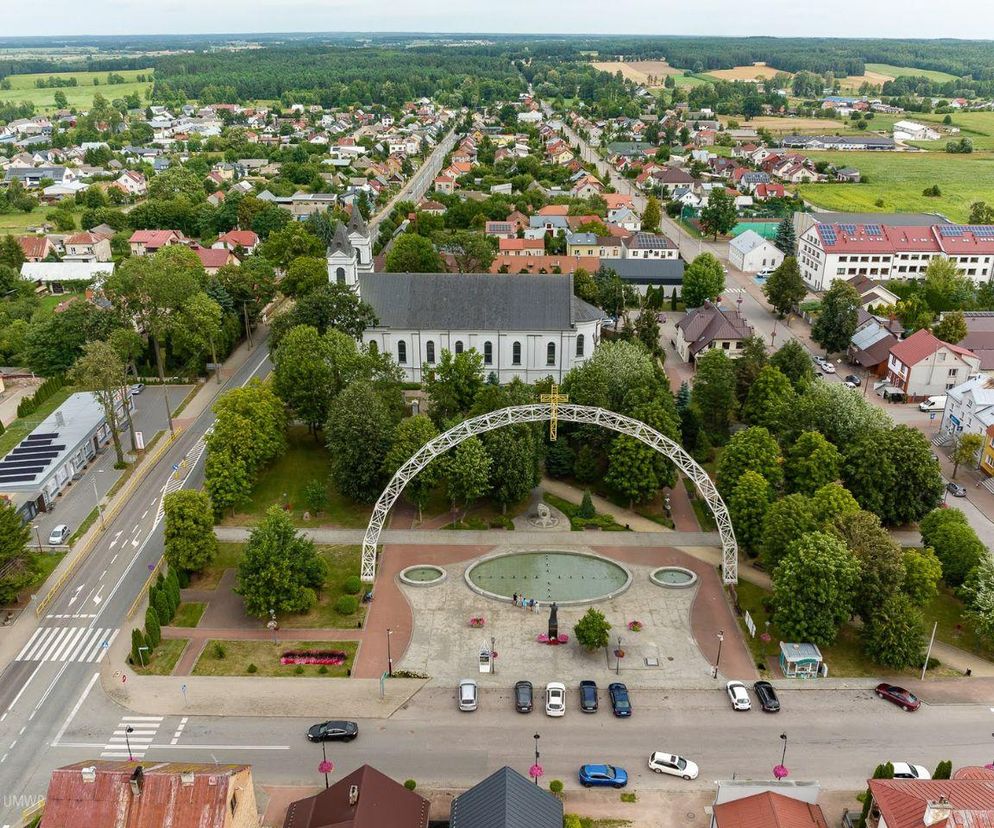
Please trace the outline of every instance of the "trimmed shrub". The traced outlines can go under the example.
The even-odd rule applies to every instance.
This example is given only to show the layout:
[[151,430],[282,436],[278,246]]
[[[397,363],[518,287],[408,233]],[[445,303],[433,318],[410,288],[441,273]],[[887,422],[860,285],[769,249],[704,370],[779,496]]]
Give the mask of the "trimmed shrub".
[[157,590],[155,594],[153,605],[161,626],[168,625],[174,615],[172,606],[168,596],[164,590]]
[[219,641],[215,641],[211,649],[212,656],[216,659],[223,660],[226,656],[226,650],[223,644]]
[[577,514],[580,518],[587,519],[591,519],[595,517],[596,513],[589,490],[584,492],[580,506]]
[[582,828],[582,824],[579,816],[575,814],[564,814],[564,828]]
[[407,779],[403,784],[406,789],[410,791],[414,791],[417,786],[416,780],[411,779]]
[[134,628],[132,632],[131,659],[133,665],[140,665],[142,661],[141,655],[138,648],[146,646],[146,642],[145,637],[140,629]]
[[145,633],[150,647],[154,648],[158,646],[161,640],[161,631],[159,622],[156,611],[151,606],[146,610],[145,617]]
[[341,595],[335,603],[335,611],[341,615],[352,615],[358,610],[358,599],[353,595]]
[[557,795],[562,793],[564,786],[563,781],[555,779],[550,782],[549,787],[550,792]]
[[294,673],[297,675],[302,675],[304,672],[304,666],[299,664],[294,668]]
[[351,575],[346,578],[343,584],[343,591],[351,595],[358,594],[362,588],[362,583],[360,577],[356,575]]
[[246,670],[247,673],[252,674],[256,673],[258,669],[254,663],[250,663],[247,667]]

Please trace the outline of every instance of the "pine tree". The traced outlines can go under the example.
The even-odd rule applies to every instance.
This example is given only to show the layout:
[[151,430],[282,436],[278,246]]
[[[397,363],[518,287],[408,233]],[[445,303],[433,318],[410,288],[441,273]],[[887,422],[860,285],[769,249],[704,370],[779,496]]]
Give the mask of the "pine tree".
[[141,665],[145,654],[140,652],[140,648],[147,646],[145,638],[141,630],[135,627],[132,631],[131,659],[133,665]]
[[149,646],[153,648],[158,646],[161,640],[161,626],[158,620],[157,614],[153,608],[149,607],[146,611],[145,618],[145,633],[148,640]]
[[778,227],[774,241],[774,245],[786,256],[794,256],[796,252],[796,238],[791,217],[785,217],[781,222]]

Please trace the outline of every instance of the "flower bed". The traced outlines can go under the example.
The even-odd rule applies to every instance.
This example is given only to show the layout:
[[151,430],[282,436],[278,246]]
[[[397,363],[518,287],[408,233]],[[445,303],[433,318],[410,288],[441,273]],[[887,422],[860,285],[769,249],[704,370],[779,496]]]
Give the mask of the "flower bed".
[[635,632],[639,632],[643,629],[643,623],[637,620],[633,620],[628,623],[627,627],[630,631]]
[[475,628],[481,628],[485,626],[485,618],[481,617],[471,617],[469,620],[469,626]]
[[347,656],[344,652],[338,651],[289,651],[282,654],[280,658],[280,663],[284,665],[296,664],[342,665],[346,660]]
[[561,634],[556,638],[551,639],[546,633],[542,633],[537,636],[537,640],[539,643],[552,644],[563,644],[568,643],[569,637],[565,634]]

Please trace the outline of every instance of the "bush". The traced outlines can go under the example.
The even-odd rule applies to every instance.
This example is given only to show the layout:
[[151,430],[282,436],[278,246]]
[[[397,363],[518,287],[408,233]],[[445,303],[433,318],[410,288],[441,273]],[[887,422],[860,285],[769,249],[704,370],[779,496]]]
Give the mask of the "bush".
[[251,663],[247,666],[246,671],[247,673],[252,674],[256,673],[258,670],[257,666],[253,663]]
[[596,512],[589,490],[585,491],[577,514],[580,518],[587,519],[595,518]]
[[417,785],[416,781],[412,779],[407,779],[403,784],[406,789],[410,791],[414,791]]
[[952,770],[952,764],[951,760],[944,760],[939,762],[932,776],[933,779],[938,780],[946,780],[951,778]]
[[362,588],[362,583],[360,577],[356,575],[351,575],[346,578],[343,584],[343,591],[351,595],[358,594]]
[[148,645],[153,648],[157,647],[161,640],[161,630],[156,611],[151,606],[146,610],[145,619],[145,634],[148,641]]
[[324,675],[328,674],[328,669],[327,665],[321,665],[318,670],[319,674]]
[[163,589],[156,589],[152,604],[159,619],[160,625],[164,626],[169,624],[174,614],[171,602],[165,590]]
[[565,814],[563,824],[564,828],[582,828],[582,823],[579,816],[574,814]]
[[623,792],[620,796],[621,801],[628,803],[633,803],[637,801],[637,795],[633,792]]
[[211,649],[212,656],[216,659],[223,660],[226,656],[226,650],[223,644],[219,641],[215,641]]
[[294,673],[297,675],[302,675],[304,672],[304,666],[299,664],[294,668]]
[[564,786],[562,780],[555,779],[550,782],[549,787],[550,792],[557,795],[562,793]]
[[145,637],[140,629],[134,628],[132,632],[131,660],[133,665],[140,665],[142,662],[142,656],[139,652],[139,648],[147,646]]
[[335,611],[341,615],[352,615],[358,610],[358,599],[352,595],[341,595],[335,603]]

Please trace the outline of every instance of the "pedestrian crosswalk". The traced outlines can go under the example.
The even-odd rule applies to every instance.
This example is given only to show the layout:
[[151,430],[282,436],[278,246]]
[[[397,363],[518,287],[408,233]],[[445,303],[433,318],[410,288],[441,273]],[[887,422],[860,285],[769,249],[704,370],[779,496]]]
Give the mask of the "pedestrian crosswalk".
[[120,630],[112,628],[78,627],[67,626],[38,627],[15,660],[29,662],[79,662],[100,663]]
[[128,759],[139,760],[143,758],[150,747],[162,723],[164,717],[158,716],[123,716],[119,722],[100,755],[103,759]]
[[743,294],[747,292],[745,288],[739,287],[727,287],[721,292],[725,295],[732,294]]
[[178,466],[174,466],[174,471],[167,482],[163,490],[163,495],[159,502],[155,522],[156,526],[164,519],[164,500],[167,495],[183,487],[190,472],[198,463],[206,448],[205,436],[202,436],[184,458]]

